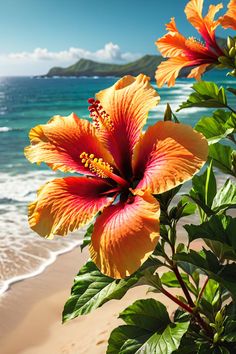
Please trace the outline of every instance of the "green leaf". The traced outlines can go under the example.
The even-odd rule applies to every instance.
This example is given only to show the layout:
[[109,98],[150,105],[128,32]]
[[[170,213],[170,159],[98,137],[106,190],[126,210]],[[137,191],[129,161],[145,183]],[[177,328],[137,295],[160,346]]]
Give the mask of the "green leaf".
[[180,185],[168,191],[161,194],[156,195],[156,197],[160,204],[162,209],[164,210],[168,210],[167,209],[175,195],[179,192],[182,186],[183,185]]
[[[179,288],[181,287],[179,282],[174,272],[170,271],[168,271],[163,274],[161,278],[161,283],[166,286],[172,288]],[[182,279],[186,286],[193,294],[197,295],[197,290],[189,280],[189,276],[185,273],[180,273]]]
[[214,323],[215,321],[215,316],[218,310],[220,310],[221,306],[221,295],[219,283],[212,279],[208,279],[208,281],[203,293],[203,295],[199,301],[198,305],[201,310],[201,312],[205,314],[209,321]]
[[233,352],[231,352],[223,346],[222,345],[218,346],[214,346],[214,347],[208,343],[209,344],[204,343],[202,344],[201,344],[198,351],[197,350],[197,354],[233,354]]
[[185,195],[180,201],[178,204],[178,206],[181,205],[182,207],[181,217],[189,216],[195,214],[196,210],[196,205],[195,203],[191,203],[187,197]]
[[[183,310],[183,309],[179,307],[175,310],[174,315],[174,322],[186,322],[190,320],[191,319],[191,315]],[[173,317],[173,314],[172,315]]]
[[166,108],[164,115],[164,121],[171,121],[172,119],[172,117],[175,123],[179,123],[179,122],[176,116],[173,112],[170,105],[168,104],[170,103],[167,103]]
[[180,107],[177,111],[178,111],[185,108],[194,107],[218,108],[223,107],[227,107],[227,100],[225,90],[223,87],[219,88],[215,83],[211,82],[202,81],[194,84],[192,88],[195,92],[191,93],[186,102],[182,103]]
[[206,205],[206,206],[211,207],[214,198],[216,194],[217,189],[216,180],[212,167],[212,163],[211,161],[205,172],[201,175],[195,175],[192,180],[192,188],[190,192],[190,196],[192,196],[199,200]]
[[233,128],[234,129],[234,133],[235,133],[236,127],[236,113],[231,113],[231,114],[228,120],[227,121],[227,125],[229,128]]
[[236,342],[236,320],[234,319],[227,319],[225,325],[225,329],[223,339],[224,340],[228,342]]
[[[175,273],[171,271],[167,271],[169,272],[166,272],[162,275],[161,280],[162,284],[163,284],[168,287],[180,288],[181,287],[177,278],[176,277]],[[189,281],[188,275],[184,273],[181,273],[181,276],[184,281],[187,282]]]
[[122,298],[129,288],[136,284],[142,275],[142,273],[136,273],[132,276],[126,279],[119,280],[115,280],[102,274],[92,261],[88,261],[81,269],[75,278],[71,293],[71,295],[65,305],[63,313],[63,322],[70,320],[80,315],[84,315],[101,306],[108,301],[112,299],[118,299]]
[[[226,137],[230,134],[233,133],[236,128],[236,115],[231,112],[227,112],[223,110],[216,110],[218,111],[214,112],[212,117],[205,117],[203,118],[196,124],[195,129],[203,134],[207,139],[209,143],[209,144],[213,144]],[[235,124],[233,125],[234,120]]]
[[172,119],[172,111],[170,106],[169,103],[167,103],[166,108],[164,114],[164,121],[171,121]]
[[180,267],[184,268],[185,264],[190,264],[196,268],[198,268],[204,273],[209,276],[209,278],[213,279],[218,282],[229,291],[234,299],[236,299],[236,284],[235,280],[236,274],[236,263],[229,264],[225,265],[221,265],[214,254],[212,252],[204,250],[205,251],[197,252],[192,250],[188,253],[184,253],[176,254],[174,258],[180,266]]
[[129,325],[134,325],[140,328],[147,329],[145,330],[153,331],[160,330],[166,327],[170,322],[169,316],[165,306],[161,303],[153,299],[147,299],[143,300],[138,300],[122,312],[120,313],[119,318],[123,319],[124,322]]
[[91,241],[91,237],[94,227],[94,226],[92,223],[88,228],[84,236],[83,241],[80,247],[81,248],[81,252],[87,245],[89,245]]
[[195,214],[196,208],[196,204],[190,202],[188,197],[186,196],[185,196],[178,202],[177,206],[172,207],[170,211],[169,212],[169,217],[177,222],[180,218]]
[[216,180],[212,167],[212,161],[210,161],[210,164],[202,175],[197,175],[193,177],[192,182],[192,188],[189,193],[189,197],[197,204],[199,208],[199,212],[201,220],[204,221],[206,218],[206,216],[210,216],[214,214],[212,210],[211,211],[211,206],[216,193],[217,188],[216,184]]
[[197,343],[191,335],[192,334],[189,330],[190,330],[190,326],[189,326],[188,331],[182,338],[179,348],[175,351],[174,350],[173,354],[196,354],[198,353],[199,343]]
[[235,176],[236,173],[235,173],[232,161],[234,152],[234,150],[229,146],[224,145],[217,143],[209,146],[209,158],[213,160],[213,164],[222,171],[227,174],[229,174]]
[[218,301],[220,295],[219,292],[219,283],[212,279],[209,279],[206,286],[203,294],[203,298],[207,301],[213,305]]
[[188,329],[189,322],[171,323],[168,313],[164,305],[153,299],[147,299],[143,300],[139,300],[124,310],[119,317],[123,319],[126,323],[126,325],[118,327],[112,331],[108,343],[107,354],[147,354],[154,353],[170,354],[179,347],[181,339]]
[[[232,354],[232,352],[230,349],[230,351],[224,346],[221,345],[219,346],[212,351],[212,354]],[[234,350],[233,353],[235,353],[235,347],[234,345],[234,348],[229,348]]]
[[150,332],[138,327],[134,326],[127,325],[123,325],[116,328],[111,332],[110,337],[108,343],[108,347],[106,353],[109,354],[129,354],[136,353],[137,351],[142,345],[150,336]]
[[217,193],[215,197],[212,206],[215,212],[224,211],[228,209],[236,207],[236,184],[233,184],[229,178]]
[[161,354],[159,353],[166,354],[170,354],[177,350],[180,344],[181,339],[188,329],[189,322],[182,322],[180,323],[172,323],[167,326],[165,330],[161,333],[155,333],[135,352],[138,354]]
[[[200,225],[185,225],[184,227],[188,233],[189,238],[190,242],[197,239],[201,238],[205,241],[209,240],[212,242],[206,242],[211,249],[216,252],[217,257],[221,259],[225,259],[236,260],[236,240],[235,236],[236,224],[236,218],[232,218],[231,216],[221,215],[213,215],[208,221],[204,222]],[[217,243],[220,243],[219,248],[217,244]],[[220,253],[218,255],[218,248]]]

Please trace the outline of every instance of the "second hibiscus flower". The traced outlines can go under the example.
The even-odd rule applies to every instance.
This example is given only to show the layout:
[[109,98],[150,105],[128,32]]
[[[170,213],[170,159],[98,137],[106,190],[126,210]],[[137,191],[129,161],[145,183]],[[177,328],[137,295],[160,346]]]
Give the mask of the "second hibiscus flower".
[[161,38],[157,40],[156,44],[161,54],[168,59],[159,65],[156,72],[156,78],[158,86],[160,87],[167,83],[169,87],[175,85],[175,80],[178,76],[182,68],[189,67],[193,67],[188,77],[199,80],[207,68],[213,65],[219,65],[220,63],[218,59],[225,56],[225,52],[219,46],[216,39],[215,30],[221,23],[225,28],[228,27],[236,28],[236,22],[235,18],[236,10],[236,0],[231,0],[226,15],[215,20],[215,17],[219,10],[223,9],[223,4],[214,5],[210,5],[207,13],[204,17],[202,14],[203,10],[203,0],[190,0],[185,8],[185,13],[189,22],[196,28],[204,42],[198,40],[192,37],[188,38],[185,37],[178,31],[174,17],[166,26],[168,33]]
[[63,236],[91,221],[100,212],[95,221],[90,248],[91,257],[103,274],[116,278],[124,278],[138,269],[154,250],[159,238],[159,221],[160,211],[159,204],[153,195],[165,192],[190,179],[200,169],[207,159],[208,147],[206,139],[189,126],[170,122],[158,122],[142,133],[142,129],[146,122],[148,111],[159,102],[159,96],[149,83],[149,78],[141,74],[137,77],[127,76],[119,80],[111,87],[98,93],[95,100],[91,98],[89,110],[94,123],[78,118],[74,113],[67,117],[55,116],[47,124],[34,127],[30,133],[31,145],[25,149],[26,157],[32,162],[40,163],[45,162],[54,170],[60,170],[64,172],[76,172],[85,176],[73,176],[65,178],[59,178],[49,182],[40,188],[36,201],[29,205],[29,221],[31,228],[43,237]]

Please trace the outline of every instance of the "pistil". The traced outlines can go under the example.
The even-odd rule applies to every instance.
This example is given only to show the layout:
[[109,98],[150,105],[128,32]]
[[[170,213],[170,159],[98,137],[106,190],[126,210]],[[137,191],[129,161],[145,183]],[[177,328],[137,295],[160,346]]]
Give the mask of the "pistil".
[[89,154],[85,152],[82,152],[80,156],[81,160],[84,165],[84,167],[89,168],[89,170],[101,178],[110,178],[116,182],[124,188],[128,188],[129,187],[129,183],[121,177],[117,175],[113,172],[113,167],[109,164],[110,163],[104,162],[102,158],[96,158],[94,154]]
[[110,117],[106,112],[102,106],[99,100],[96,100],[92,98],[90,98],[89,97],[88,102],[90,105],[88,108],[90,112],[90,116],[93,120],[94,125],[96,129],[101,130],[99,129],[104,128],[109,131],[112,131],[114,128],[112,121]]

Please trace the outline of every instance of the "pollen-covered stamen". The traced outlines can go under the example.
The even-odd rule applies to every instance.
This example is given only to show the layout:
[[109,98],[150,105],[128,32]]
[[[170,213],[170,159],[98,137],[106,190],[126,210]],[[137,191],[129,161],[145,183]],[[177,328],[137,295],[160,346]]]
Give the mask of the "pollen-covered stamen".
[[93,154],[89,154],[85,152],[84,152],[80,154],[80,156],[81,160],[84,165],[85,168],[89,168],[89,170],[101,178],[110,178],[114,180],[116,182],[123,187],[127,188],[130,184],[125,180],[119,176],[114,173],[113,172],[113,168],[109,163],[105,162],[104,162],[102,158],[96,158]]
[[99,100],[96,100],[92,98],[88,99],[88,101],[90,105],[88,108],[90,112],[90,116],[93,120],[93,121],[95,128],[99,130],[102,127],[110,131],[114,129],[114,127],[110,117],[105,111],[102,106]]
[[186,47],[190,50],[186,52],[186,54],[189,58],[194,60],[195,59],[199,57],[199,52],[201,55],[201,56],[209,59],[209,57],[213,59],[214,61],[216,58],[216,54],[205,46],[205,44],[199,40],[193,37],[188,37],[190,38],[186,39]]
[[109,163],[105,162],[104,162],[102,158],[95,158],[94,154],[89,154],[85,152],[83,152],[80,156],[82,162],[86,168],[89,168],[89,170],[101,178],[107,178],[109,177],[109,173],[113,172],[113,167],[111,167]]

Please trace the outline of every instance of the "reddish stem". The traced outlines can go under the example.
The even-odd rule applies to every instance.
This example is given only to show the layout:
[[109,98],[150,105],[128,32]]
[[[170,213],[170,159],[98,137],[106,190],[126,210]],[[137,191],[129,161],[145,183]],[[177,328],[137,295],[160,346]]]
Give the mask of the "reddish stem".
[[198,301],[202,298],[205,288],[209,280],[209,278],[207,277],[200,292],[198,297]]
[[166,290],[164,288],[160,288],[161,292],[174,302],[184,309],[186,311],[192,315],[196,320],[202,329],[207,333],[209,337],[212,337],[212,330],[210,326],[202,319],[199,313],[194,312],[194,310],[189,306],[181,301]]
[[173,266],[173,270],[175,274],[184,293],[188,302],[191,307],[195,307],[195,305],[186,286],[177,267],[178,266]]
[[193,314],[193,309],[189,306],[181,301],[166,290],[163,288],[161,288],[161,292],[169,298],[174,302],[184,309],[185,310],[191,314]]

